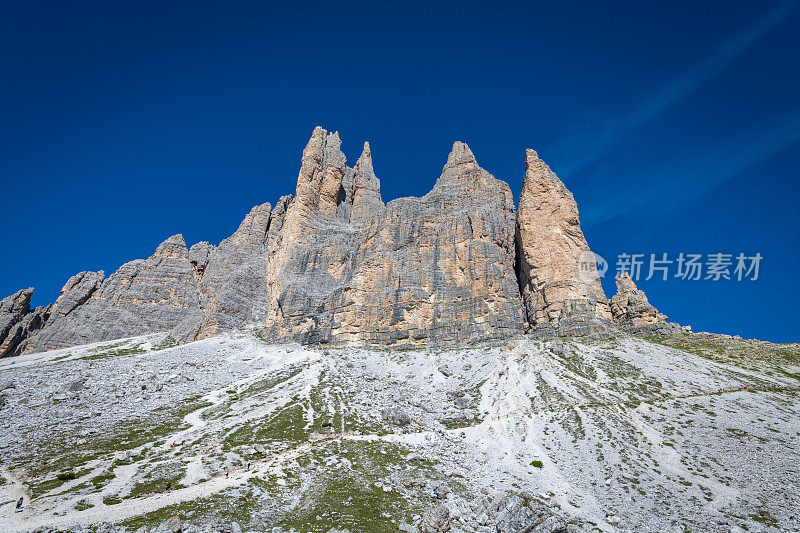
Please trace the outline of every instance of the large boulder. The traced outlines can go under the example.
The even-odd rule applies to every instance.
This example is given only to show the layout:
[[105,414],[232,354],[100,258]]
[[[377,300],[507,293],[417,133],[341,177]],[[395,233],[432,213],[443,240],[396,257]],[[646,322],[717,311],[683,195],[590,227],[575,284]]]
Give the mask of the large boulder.
[[451,526],[450,521],[449,510],[446,505],[441,504],[425,512],[423,517],[421,527],[420,529],[422,533],[442,533],[450,531]]

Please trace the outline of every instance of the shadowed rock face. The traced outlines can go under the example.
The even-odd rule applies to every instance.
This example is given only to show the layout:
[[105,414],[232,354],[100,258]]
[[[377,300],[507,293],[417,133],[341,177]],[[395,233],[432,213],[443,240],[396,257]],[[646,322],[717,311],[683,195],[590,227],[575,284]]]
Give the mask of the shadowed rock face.
[[525,173],[517,216],[519,280],[528,322],[534,325],[569,320],[611,319],[611,313],[598,276],[582,277],[579,268],[582,253],[590,250],[580,226],[577,206],[572,195],[563,183],[535,151],[529,149],[526,154]]
[[[182,343],[249,325],[260,328],[269,339],[292,339],[303,343],[442,344],[508,337],[534,327],[540,334],[544,326],[552,334],[588,334],[608,325],[612,315],[598,278],[581,279],[578,265],[581,254],[589,249],[579,224],[577,207],[571,193],[532,149],[527,151],[524,183],[517,212],[509,186],[480,167],[467,144],[456,142],[432,191],[420,198],[402,198],[383,204],[368,142],[353,168],[347,166],[338,134],[316,128],[303,152],[295,194],[252,208],[234,234],[216,246],[201,241],[188,249],[180,234],[166,239],[149,259],[128,262],[106,279],[103,272],[81,272],[68,280],[55,304],[30,311],[30,288],[4,299],[0,307],[0,356],[65,347],[166,330]],[[646,311],[641,291],[631,292],[624,283],[613,316],[620,323],[647,321],[660,316]]]
[[291,196],[281,198],[274,209],[268,203],[254,207],[246,217],[232,236],[222,241],[217,248],[207,243],[199,243],[191,248],[189,252],[198,282],[199,304],[172,332],[178,340],[185,341],[206,338],[221,332],[248,325],[263,326],[266,316],[268,302],[267,279],[267,270],[269,263],[268,243],[272,235],[282,227],[282,219]]

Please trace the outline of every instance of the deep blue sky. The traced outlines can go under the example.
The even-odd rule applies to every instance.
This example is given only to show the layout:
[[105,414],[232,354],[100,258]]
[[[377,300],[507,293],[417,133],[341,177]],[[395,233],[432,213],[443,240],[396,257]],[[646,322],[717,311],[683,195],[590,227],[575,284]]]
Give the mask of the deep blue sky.
[[[800,315],[798,173],[800,160],[800,11],[796,2],[675,2],[441,3],[294,3],[292,7],[262,2],[131,2],[127,7],[111,2],[4,2],[0,26],[0,184],[2,199],[0,296],[34,285],[34,305],[52,302],[69,275],[85,269],[112,272],[129,259],[146,257],[170,234],[182,232],[189,244],[205,239],[215,243],[232,233],[251,206],[294,192],[301,151],[316,124],[340,132],[349,163],[355,162],[364,140],[369,140],[385,200],[428,192],[438,176],[454,139],[468,142],[482,166],[509,184],[518,198],[526,146],[535,148],[575,193],[590,246],[613,263],[618,253],[762,253],[760,280],[744,282],[642,281],[652,303],[675,320],[700,329],[772,340],[797,341]],[[604,282],[609,296],[614,293],[612,271]]]

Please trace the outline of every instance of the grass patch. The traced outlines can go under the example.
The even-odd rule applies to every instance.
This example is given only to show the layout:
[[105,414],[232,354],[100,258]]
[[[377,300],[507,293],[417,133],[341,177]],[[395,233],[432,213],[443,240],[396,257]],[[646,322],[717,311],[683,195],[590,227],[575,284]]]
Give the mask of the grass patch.
[[768,511],[761,509],[755,514],[748,515],[755,521],[766,525],[772,527],[778,528],[778,522]]
[[91,471],[87,468],[86,470],[75,472],[76,471],[61,472],[54,476],[48,478],[42,477],[35,478],[30,482],[31,498],[37,498],[54,490],[55,490],[65,483],[83,476]]
[[95,506],[87,501],[87,500],[84,499],[80,500],[75,504],[73,508],[77,511],[82,511],[93,507]]

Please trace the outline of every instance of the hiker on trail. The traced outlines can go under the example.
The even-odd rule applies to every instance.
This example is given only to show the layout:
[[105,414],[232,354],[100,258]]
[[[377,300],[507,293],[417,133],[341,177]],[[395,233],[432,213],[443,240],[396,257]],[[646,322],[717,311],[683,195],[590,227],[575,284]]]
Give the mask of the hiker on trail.
[[171,487],[171,482],[168,482],[166,486],[166,491],[169,491]]
[[250,469],[250,461],[248,461],[247,464],[246,470],[249,471]]
[[22,510],[23,502],[24,498],[22,497],[21,496],[17,502],[15,512],[19,512]]
[[229,472],[227,468],[226,470],[226,478],[230,477],[229,476]]

